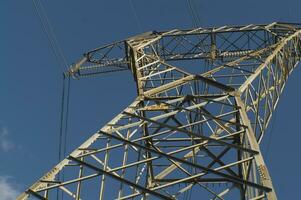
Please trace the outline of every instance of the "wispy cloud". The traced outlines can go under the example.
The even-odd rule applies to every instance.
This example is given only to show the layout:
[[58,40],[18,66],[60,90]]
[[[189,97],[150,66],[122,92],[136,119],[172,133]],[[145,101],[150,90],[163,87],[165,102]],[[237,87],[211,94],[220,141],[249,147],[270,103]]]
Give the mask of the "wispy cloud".
[[5,126],[1,126],[0,129],[0,150],[5,151],[3,152],[7,152],[14,149],[15,147],[14,143],[10,140],[9,140],[8,136],[9,134],[8,130]]
[[0,176],[0,200],[15,200],[18,195],[20,193],[17,188],[17,185],[11,182],[9,177],[5,176]]

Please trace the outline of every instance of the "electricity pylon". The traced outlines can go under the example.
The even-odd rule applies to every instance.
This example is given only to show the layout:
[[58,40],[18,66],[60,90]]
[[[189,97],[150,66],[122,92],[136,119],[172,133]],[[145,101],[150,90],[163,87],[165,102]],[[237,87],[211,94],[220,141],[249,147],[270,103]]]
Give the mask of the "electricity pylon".
[[[19,200],[28,199],[55,199],[57,190],[63,192],[66,199],[120,199],[232,199],[255,200],[264,199],[273,200],[277,199],[270,175],[260,150],[260,145],[287,79],[289,75],[297,65],[301,56],[301,24],[281,23],[271,23],[266,25],[226,26],[215,28],[201,28],[186,30],[174,30],[163,32],[149,32],[101,47],[85,53],[82,60],[70,68],[67,75],[79,78],[85,76],[130,69],[136,83],[138,95],[134,102],[41,178],[26,191],[18,197]],[[58,178],[59,173],[64,173],[64,181]]]

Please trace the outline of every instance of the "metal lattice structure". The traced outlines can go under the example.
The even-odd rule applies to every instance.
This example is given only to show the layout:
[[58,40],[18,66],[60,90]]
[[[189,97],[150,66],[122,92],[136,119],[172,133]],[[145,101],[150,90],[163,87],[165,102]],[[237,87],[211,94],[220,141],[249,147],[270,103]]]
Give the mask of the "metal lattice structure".
[[[70,68],[68,75],[78,78],[96,74],[130,69],[136,82],[138,95],[135,101],[35,183],[25,192],[18,197],[19,200],[28,199],[56,199],[57,189],[65,194],[65,199],[190,199],[236,199],[251,200],[264,199],[273,200],[277,199],[269,173],[260,150],[260,145],[287,79],[301,58],[301,24],[281,23],[273,23],[265,25],[227,26],[216,28],[200,28],[188,30],[174,30],[163,32],[150,32],[107,45],[88,52],[80,62]],[[65,180],[58,179],[58,173],[64,173]]]

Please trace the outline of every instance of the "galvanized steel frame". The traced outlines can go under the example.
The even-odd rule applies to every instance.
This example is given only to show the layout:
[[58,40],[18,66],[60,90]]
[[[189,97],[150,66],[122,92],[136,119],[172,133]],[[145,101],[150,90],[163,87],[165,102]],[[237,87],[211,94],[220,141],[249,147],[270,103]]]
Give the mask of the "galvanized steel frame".
[[[188,192],[198,192],[205,199],[226,199],[235,197],[246,200],[266,199],[273,200],[277,199],[273,184],[260,150],[260,145],[287,79],[289,75],[297,65],[301,56],[301,35],[300,24],[276,23],[265,25],[227,26],[216,28],[202,28],[187,30],[176,30],[161,32],[150,32],[92,50],[86,53],[81,61],[70,68],[66,75],[78,78],[98,74],[126,70],[130,69],[136,82],[138,96],[134,102],[35,183],[25,192],[19,196],[18,200],[34,197],[38,199],[54,199],[54,190],[58,189],[71,199],[85,199],[87,193],[83,190],[91,179],[98,188],[92,195],[101,199],[185,199]],[[200,61],[202,69],[200,73],[189,72],[183,64],[194,60]],[[58,180],[58,173],[66,173],[65,180]],[[220,184],[219,188],[213,187]],[[71,171],[77,172],[71,175]]]

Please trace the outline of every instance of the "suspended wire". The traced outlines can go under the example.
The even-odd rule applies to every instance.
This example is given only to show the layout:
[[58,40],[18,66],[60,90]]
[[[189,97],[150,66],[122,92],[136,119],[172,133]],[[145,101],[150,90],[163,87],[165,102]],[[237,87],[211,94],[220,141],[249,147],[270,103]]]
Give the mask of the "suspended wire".
[[69,112],[70,92],[70,84],[71,86],[70,76],[68,76],[67,81],[67,86],[66,83],[66,78],[63,74],[63,84],[61,98],[60,118],[59,140],[59,154],[58,158],[60,162],[62,158],[66,157],[67,143],[68,138],[67,137],[68,130]]
[[40,0],[37,1],[40,3],[41,10],[44,14],[46,21],[47,26],[48,26],[50,31],[50,35],[51,35],[56,46],[58,52],[62,60],[62,61],[67,69],[68,69],[68,65],[67,62],[66,57],[65,57],[60,45],[59,44],[59,43],[55,34],[54,33],[53,27],[52,26],[48,17],[45,9],[43,5],[40,1]]
[[64,118],[65,102],[65,76],[63,76],[63,81],[61,99],[60,117],[60,121],[59,138],[59,148],[58,157],[58,161],[61,161],[62,157],[62,148],[61,148],[63,144],[62,141],[63,143],[64,133]]
[[67,142],[68,136],[67,138],[68,130],[68,126],[69,114],[69,110],[70,94],[70,87],[71,83],[70,80],[70,76],[68,76],[67,87],[66,105],[65,116],[65,120],[64,124],[65,124],[64,134],[65,132],[64,137],[64,143],[63,148],[64,146],[63,152],[63,156],[65,157],[67,156],[66,154],[67,146]]
[[[32,0],[35,9],[35,13],[36,13],[41,23],[42,27],[43,30],[50,44],[52,50],[58,62],[63,68],[64,71],[69,69],[68,68],[67,61],[60,46],[53,30],[52,26],[48,17],[45,9],[41,1],[39,0]],[[65,87],[65,76],[63,76],[63,87],[61,103],[61,119],[59,141],[59,160],[61,160],[62,156],[65,156],[66,152],[67,131],[68,127],[67,125],[68,117],[69,98],[70,82],[70,78],[68,78],[67,86],[67,90]],[[65,96],[67,93],[67,102],[65,102]],[[66,108],[65,107],[65,103],[66,105],[67,103]],[[65,127],[65,129],[62,128]]]
[[200,27],[202,25],[201,20],[201,18],[197,9],[197,2],[194,0],[190,0],[192,5],[192,7],[194,11],[197,22],[198,27]]
[[200,18],[196,9],[196,2],[193,2],[192,4],[191,0],[186,0],[188,8],[188,11],[192,21],[193,25],[195,28],[200,27],[201,23],[201,22]]
[[[59,137],[59,143],[58,158],[58,162],[60,162],[62,158],[62,152],[63,138],[65,138],[64,133],[64,128],[63,130],[64,125],[64,121],[65,99],[65,77],[63,73],[62,93],[61,96],[61,101],[60,116],[60,120]],[[59,200],[59,189],[57,189],[56,192],[56,199]],[[61,174],[59,171],[58,176],[58,180],[61,180]],[[61,199],[63,199],[63,195],[61,191]]]
[[34,7],[34,9],[35,13],[40,21],[41,25],[42,25],[42,29],[46,36],[50,44],[51,49],[57,61],[64,71],[69,69],[68,68],[68,67],[66,59],[58,42],[55,35],[49,19],[45,10],[45,9],[42,4],[39,0],[32,0]]
[[[45,8],[40,0],[32,0],[34,7],[34,11],[41,23],[43,32],[44,32],[49,42],[52,51],[58,63],[62,67],[63,71],[68,71],[68,66],[66,58],[60,46],[49,19],[46,12]],[[69,110],[70,88],[70,78],[69,76],[66,84],[66,78],[63,72],[62,88],[61,100],[60,117],[59,140],[58,160],[61,161],[63,157],[66,157],[67,145],[68,138],[67,137],[68,130]],[[60,172],[58,175],[58,179],[64,181],[64,173],[62,173],[62,178]],[[63,192],[61,192],[61,199],[65,198]],[[57,199],[59,199],[59,190],[57,190]]]
[[[66,82],[66,77],[63,73],[63,83],[61,99],[61,104],[60,119],[60,123],[59,142],[59,154],[58,158],[59,162],[68,155],[66,155],[67,151],[68,131],[69,109],[70,93],[71,79],[69,75]],[[63,173],[59,173],[58,175],[58,179],[62,181],[66,180],[65,179],[65,174]],[[61,199],[64,199],[64,194],[65,193],[61,192]],[[57,192],[57,199],[59,199],[59,192]]]
[[[62,92],[61,97],[60,119],[59,139],[59,141],[58,162],[59,162],[64,158],[66,157],[67,147],[67,143],[68,139],[67,135],[68,131],[69,109],[70,93],[71,79],[69,75],[67,79],[66,80],[66,76],[63,74]],[[58,180],[64,181],[65,177],[65,173],[59,173],[58,176]],[[61,199],[64,199],[64,194],[65,193],[61,192]],[[59,199],[59,193],[57,190],[57,199]]]
[[141,33],[142,31],[142,27],[141,22],[138,16],[134,5],[132,1],[133,0],[129,0],[129,3],[132,10],[132,12],[134,16],[137,26],[137,28],[138,28]]
[[186,0],[188,8],[189,15],[192,21],[194,27],[196,28],[197,26],[195,17],[192,11],[191,4],[189,0]]

